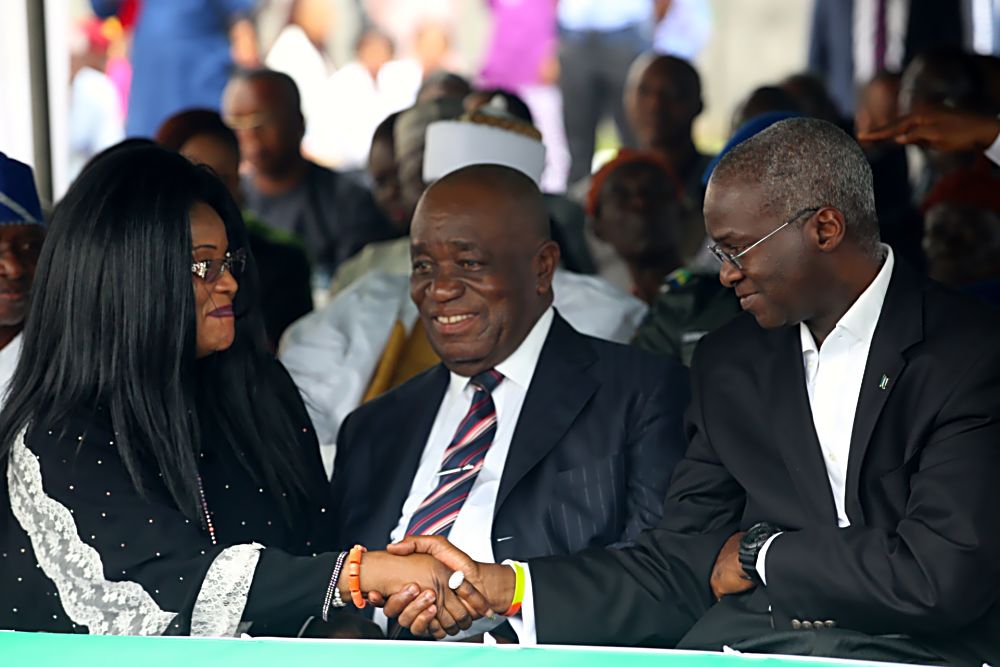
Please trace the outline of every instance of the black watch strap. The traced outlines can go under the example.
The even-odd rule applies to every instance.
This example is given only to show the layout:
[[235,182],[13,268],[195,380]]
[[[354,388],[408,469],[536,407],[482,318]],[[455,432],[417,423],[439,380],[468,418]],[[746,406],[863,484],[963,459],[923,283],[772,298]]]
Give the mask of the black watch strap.
[[759,586],[763,584],[756,567],[758,557],[760,550],[773,535],[782,532],[781,528],[767,522],[760,522],[751,527],[744,535],[740,542],[739,553],[739,561],[745,573]]

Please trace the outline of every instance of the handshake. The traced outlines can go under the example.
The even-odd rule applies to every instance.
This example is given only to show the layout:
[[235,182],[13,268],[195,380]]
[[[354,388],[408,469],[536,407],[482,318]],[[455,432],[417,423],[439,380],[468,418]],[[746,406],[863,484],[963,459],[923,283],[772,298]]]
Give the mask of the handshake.
[[[361,593],[372,604],[383,608],[384,613],[417,636],[429,636],[440,639],[469,628],[474,620],[484,617],[492,618],[501,614],[516,612],[515,593],[518,588],[516,570],[506,565],[478,563],[441,536],[409,536],[401,542],[388,545],[385,552],[366,552],[361,560],[358,584]],[[341,575],[337,585],[344,600],[350,600],[349,576]]]

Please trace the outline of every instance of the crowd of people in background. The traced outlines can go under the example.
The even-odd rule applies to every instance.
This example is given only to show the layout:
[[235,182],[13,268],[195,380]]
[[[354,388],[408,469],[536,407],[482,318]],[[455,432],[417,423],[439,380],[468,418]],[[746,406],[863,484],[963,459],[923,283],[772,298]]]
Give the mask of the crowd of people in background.
[[[694,140],[694,122],[706,107],[695,56],[708,18],[697,1],[493,0],[494,32],[478,75],[456,73],[448,1],[418,20],[406,13],[418,3],[371,2],[347,63],[335,68],[329,47],[335,19],[328,0],[291,0],[272,44],[262,50],[253,0],[95,0],[73,48],[71,142],[76,180],[49,216],[43,213],[27,167],[0,154],[0,382],[9,387],[0,419],[0,588],[0,628],[93,633],[358,637],[450,636],[469,640],[642,645],[824,655],[929,664],[979,664],[1000,660],[1000,526],[991,489],[1000,466],[1000,363],[995,343],[1000,284],[1000,58],[961,51],[961,27],[941,3],[854,3],[816,2],[809,70],[745,92],[722,150],[707,154]],[[601,120],[613,120],[622,148],[595,165],[595,136]],[[383,607],[367,617],[344,612],[366,600]]]

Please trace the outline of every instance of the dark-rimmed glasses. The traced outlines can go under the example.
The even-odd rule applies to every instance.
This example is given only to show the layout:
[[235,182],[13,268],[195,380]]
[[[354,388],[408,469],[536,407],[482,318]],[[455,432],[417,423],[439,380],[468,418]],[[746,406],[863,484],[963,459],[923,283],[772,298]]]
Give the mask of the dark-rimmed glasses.
[[208,259],[192,262],[191,269],[192,273],[208,283],[214,283],[220,279],[224,273],[229,272],[235,276],[244,270],[247,256],[245,249],[239,249],[232,252],[227,252],[225,257],[217,259]]
[[730,253],[724,250],[718,243],[708,246],[708,248],[720,263],[728,263],[740,270],[744,269],[739,259],[786,227],[800,219],[803,215],[816,213],[824,207],[810,207],[801,210],[789,219],[757,241],[751,244],[740,251],[735,253]]

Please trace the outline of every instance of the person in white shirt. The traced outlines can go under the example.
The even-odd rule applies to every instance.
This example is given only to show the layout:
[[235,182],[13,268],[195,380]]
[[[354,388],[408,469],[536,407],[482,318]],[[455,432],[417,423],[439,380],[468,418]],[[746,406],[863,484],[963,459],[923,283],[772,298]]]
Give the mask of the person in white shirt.
[[[734,290],[745,313],[701,340],[692,362],[692,401],[687,420],[688,449],[671,481],[661,523],[624,550],[592,550],[570,557],[535,558],[511,567],[477,564],[438,537],[409,537],[391,553],[430,552],[485,594],[492,609],[520,602],[513,624],[522,642],[651,645],[701,650],[794,654],[925,664],[978,665],[1000,659],[1000,516],[996,511],[996,481],[1000,475],[1000,352],[995,342],[1000,314],[920,276],[880,242],[870,168],[859,146],[838,127],[818,119],[794,118],[777,123],[727,153],[711,176],[705,203],[706,228],[721,262],[720,281]],[[401,606],[400,595],[384,611],[418,632],[434,620]]]
[[45,223],[30,167],[8,157],[0,151],[0,404],[5,400],[8,387],[20,355],[22,331],[39,252],[45,236]]

